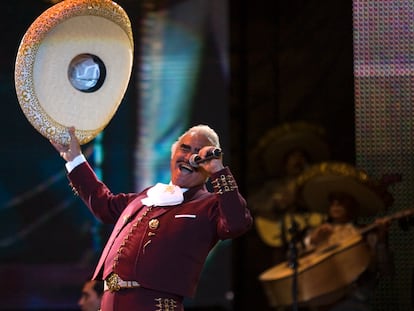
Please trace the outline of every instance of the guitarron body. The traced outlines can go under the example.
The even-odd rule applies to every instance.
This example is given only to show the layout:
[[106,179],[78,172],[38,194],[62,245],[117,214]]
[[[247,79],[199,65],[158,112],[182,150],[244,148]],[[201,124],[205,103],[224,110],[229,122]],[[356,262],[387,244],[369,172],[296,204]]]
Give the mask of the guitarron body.
[[[297,280],[297,292],[296,296],[298,304],[321,305],[326,304],[334,301],[342,296],[346,288],[360,276],[368,266],[371,260],[371,256],[369,248],[361,235],[356,235],[341,243],[318,249],[305,256],[298,258],[298,266],[296,274]],[[294,302],[293,295],[293,288],[295,272],[290,266],[288,262],[284,262],[265,271],[259,276],[271,306],[283,306],[290,305]]]

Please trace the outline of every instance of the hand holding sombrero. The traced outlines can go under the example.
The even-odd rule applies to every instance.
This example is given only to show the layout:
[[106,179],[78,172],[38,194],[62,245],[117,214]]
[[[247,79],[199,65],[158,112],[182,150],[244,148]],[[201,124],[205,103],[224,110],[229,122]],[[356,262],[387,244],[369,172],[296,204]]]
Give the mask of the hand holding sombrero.
[[303,200],[305,205],[311,210],[325,213],[328,209],[329,203],[329,194],[339,192],[350,194],[357,202],[359,207],[356,212],[358,216],[371,216],[381,211],[385,211],[392,203],[392,196],[379,181],[373,179],[363,170],[355,167],[347,163],[339,162],[323,162],[310,167],[294,181],[297,188],[298,194]]
[[124,10],[114,2],[109,0],[67,0],[54,5],[38,17],[29,28],[21,41],[16,58],[15,75],[15,85],[20,106],[29,122],[46,138],[62,144],[67,144],[69,140],[68,127],[74,126],[80,143],[84,144],[93,139],[109,122],[115,113],[125,93],[130,77],[133,60],[133,40],[130,21]]

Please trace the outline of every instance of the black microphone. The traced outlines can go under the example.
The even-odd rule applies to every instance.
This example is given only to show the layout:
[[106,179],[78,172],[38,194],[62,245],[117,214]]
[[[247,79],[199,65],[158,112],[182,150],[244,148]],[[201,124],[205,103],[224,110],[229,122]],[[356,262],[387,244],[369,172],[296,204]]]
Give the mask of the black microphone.
[[214,149],[209,151],[208,151],[205,157],[203,158],[197,154],[192,154],[189,160],[189,163],[192,167],[197,168],[199,167],[199,164],[210,160],[215,158],[216,159],[221,158],[219,157],[223,154],[222,153],[221,149],[217,148]]

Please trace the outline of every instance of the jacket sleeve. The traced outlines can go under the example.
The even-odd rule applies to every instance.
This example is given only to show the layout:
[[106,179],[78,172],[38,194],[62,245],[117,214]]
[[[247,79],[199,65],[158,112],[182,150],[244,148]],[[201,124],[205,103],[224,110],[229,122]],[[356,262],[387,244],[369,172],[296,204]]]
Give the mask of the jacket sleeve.
[[247,207],[247,203],[243,196],[239,193],[237,184],[228,167],[225,167],[224,169],[212,175],[210,179],[213,186],[213,189],[218,199],[218,210],[219,212],[217,226],[217,233],[220,239],[235,238],[245,233],[251,228],[253,221],[250,211]]
[[84,162],[71,171],[68,176],[73,192],[81,198],[90,210],[102,223],[115,224],[119,216],[128,204],[136,195],[132,194],[126,194],[122,193],[114,195],[107,186],[99,180],[94,172],[88,163]]

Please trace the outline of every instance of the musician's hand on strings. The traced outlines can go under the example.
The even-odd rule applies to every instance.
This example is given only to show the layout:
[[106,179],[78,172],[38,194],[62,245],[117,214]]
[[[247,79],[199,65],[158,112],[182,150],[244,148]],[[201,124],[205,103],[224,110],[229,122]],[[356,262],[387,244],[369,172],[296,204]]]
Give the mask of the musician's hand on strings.
[[325,241],[332,235],[333,231],[333,227],[331,224],[327,223],[326,223],[324,224],[323,224],[317,228],[312,232],[310,237],[310,241],[312,245],[316,245],[320,244]]
[[379,218],[375,220],[375,224],[377,225],[377,243],[385,243],[387,239],[388,234],[391,222],[389,218],[385,217],[383,218]]

